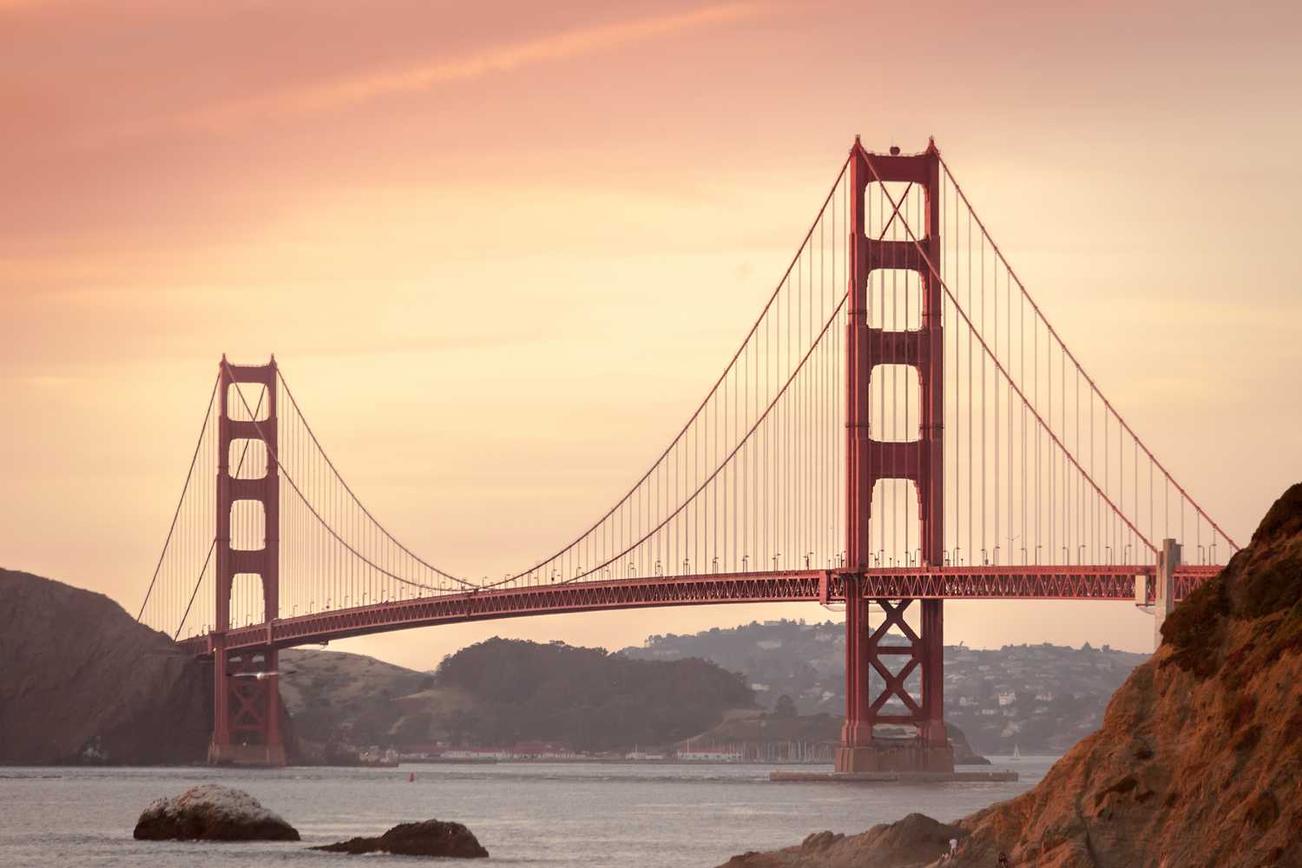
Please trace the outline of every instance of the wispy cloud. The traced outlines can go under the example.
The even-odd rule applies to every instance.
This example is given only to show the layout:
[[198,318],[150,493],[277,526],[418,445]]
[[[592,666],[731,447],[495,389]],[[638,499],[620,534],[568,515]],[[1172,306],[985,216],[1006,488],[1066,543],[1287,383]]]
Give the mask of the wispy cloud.
[[182,115],[183,124],[221,128],[259,117],[289,113],[312,113],[340,109],[390,95],[422,91],[437,86],[476,79],[489,75],[510,72],[529,66],[565,60],[634,43],[753,18],[770,8],[766,2],[725,2],[677,13],[577,28],[524,41],[494,46],[467,55],[336,79],[320,84],[219,103]]

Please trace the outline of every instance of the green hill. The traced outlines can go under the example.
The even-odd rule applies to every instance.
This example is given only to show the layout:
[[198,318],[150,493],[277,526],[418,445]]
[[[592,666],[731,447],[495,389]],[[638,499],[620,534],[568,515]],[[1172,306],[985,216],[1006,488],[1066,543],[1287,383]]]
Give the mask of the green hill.
[[437,742],[461,746],[508,746],[527,741],[549,742],[583,752],[623,751],[638,746],[666,746],[716,726],[730,709],[754,707],[754,696],[741,677],[703,660],[649,661],[637,660],[596,649],[495,638],[468,647],[446,658],[434,673],[417,672],[349,653],[295,649],[282,654],[282,693],[304,750],[324,759],[344,755],[351,749],[375,746],[408,749]]

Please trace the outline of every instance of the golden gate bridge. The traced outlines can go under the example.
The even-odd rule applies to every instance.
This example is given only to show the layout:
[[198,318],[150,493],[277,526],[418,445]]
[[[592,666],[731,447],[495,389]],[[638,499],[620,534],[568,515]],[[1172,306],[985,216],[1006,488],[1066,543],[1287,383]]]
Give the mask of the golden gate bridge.
[[[995,243],[933,142],[920,154],[870,153],[856,140],[790,263],[722,372],[670,442],[608,510],[562,545],[496,581],[475,581],[442,569],[398,541],[361,501],[326,453],[276,362],[252,367],[221,360],[181,496],[138,617],[214,663],[214,723],[209,759],[215,762],[284,764],[276,658],[283,647],[440,624],[543,614],[661,606],[796,601],[845,603],[847,710],[837,770],[953,770],[943,723],[943,601],[947,599],[1061,599],[1141,602],[1162,612],[1215,572],[1237,546],[1160,462],[1070,352]],[[904,726],[911,738],[883,739],[880,725]]]

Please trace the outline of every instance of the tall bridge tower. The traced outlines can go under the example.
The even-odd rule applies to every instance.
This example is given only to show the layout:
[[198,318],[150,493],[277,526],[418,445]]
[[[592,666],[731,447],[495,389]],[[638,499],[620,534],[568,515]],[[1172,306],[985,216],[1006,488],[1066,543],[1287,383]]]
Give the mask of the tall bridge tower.
[[[277,649],[273,646],[227,651],[226,636],[231,627],[231,599],[236,581],[257,579],[261,585],[264,621],[269,628],[279,613],[279,500],[277,388],[277,370],[274,358],[265,366],[231,366],[223,356],[218,379],[219,405],[217,436],[215,628],[212,635],[214,688],[214,726],[209,751],[209,763],[284,766],[285,754],[281,729]],[[238,388],[242,383],[260,387],[256,406],[250,406]],[[231,453],[239,455],[232,467]]]
[[[880,480],[907,479],[917,493],[921,569],[944,566],[943,368],[939,153],[932,141],[921,155],[865,152],[857,138],[850,156],[850,221],[846,385],[846,679],[846,715],[835,767],[842,772],[893,770],[953,771],[953,756],[943,722],[943,616],[941,600],[869,600],[865,595],[862,578],[869,568],[871,508],[874,488]],[[873,436],[869,386],[887,364],[913,367],[919,383],[918,433],[914,440],[889,440]],[[907,183],[924,191],[923,236],[915,241],[871,238],[864,214],[870,184]],[[920,287],[921,327],[890,330],[872,325],[868,287],[872,272],[895,269],[917,274]],[[913,726],[917,739],[887,741],[873,734],[876,723]],[[906,684],[916,669],[920,672],[921,696],[915,696]],[[869,621],[869,607],[874,603],[885,616],[875,629]],[[908,644],[885,643],[892,628],[903,634]],[[921,613],[916,628],[905,619],[915,602]],[[894,698],[904,711],[889,714],[884,706]]]

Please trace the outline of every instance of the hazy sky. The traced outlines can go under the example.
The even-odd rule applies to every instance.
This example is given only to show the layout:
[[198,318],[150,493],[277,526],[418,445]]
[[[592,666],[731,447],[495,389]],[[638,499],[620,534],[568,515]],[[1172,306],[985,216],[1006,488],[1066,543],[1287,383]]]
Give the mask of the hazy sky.
[[[257,363],[273,352],[334,460],[374,513],[414,550],[458,573],[497,575],[546,551],[606,508],[661,448],[721,369],[784,267],[857,132],[870,147],[920,149],[932,134],[1002,247],[1087,370],[1184,485],[1243,543],[1271,499],[1302,474],[1302,261],[1297,254],[1302,183],[1302,14],[1297,3],[1029,3],[717,2],[138,2],[0,2],[0,563],[107,593],[135,612],[158,553],[220,355]],[[495,634],[621,647],[653,634],[776,617],[829,617],[812,605],[678,609],[550,617],[400,633],[338,644],[423,668],[464,643]],[[1148,648],[1152,620],[1124,604],[968,603],[947,608],[947,639],[982,646],[1043,640]]]

